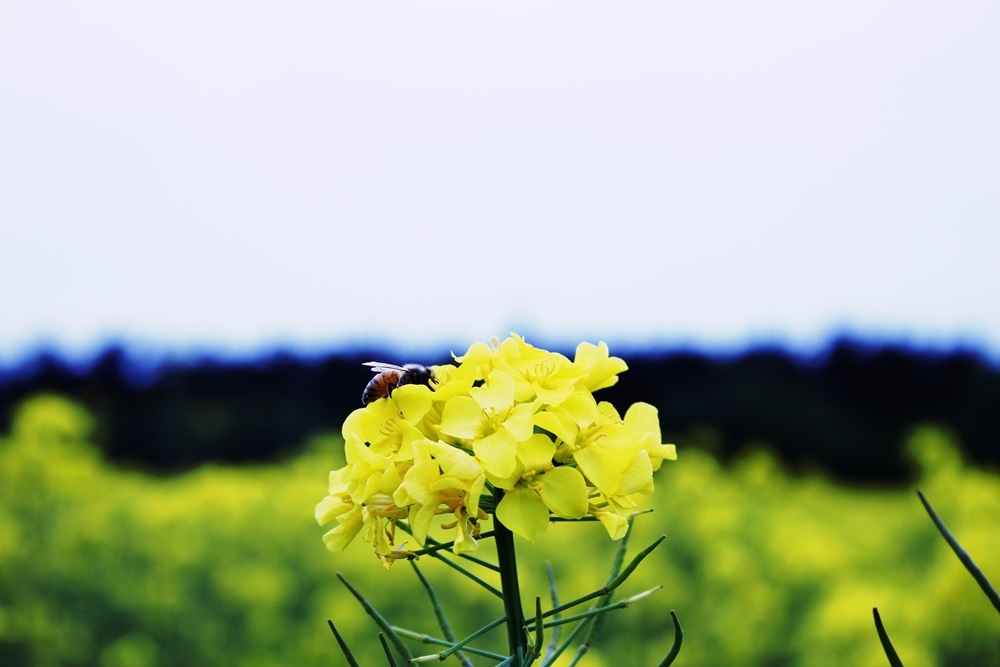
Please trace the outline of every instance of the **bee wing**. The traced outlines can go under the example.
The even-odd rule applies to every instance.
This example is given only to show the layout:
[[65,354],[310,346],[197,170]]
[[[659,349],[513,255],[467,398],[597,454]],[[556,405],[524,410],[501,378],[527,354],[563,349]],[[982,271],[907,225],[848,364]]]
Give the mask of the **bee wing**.
[[398,365],[389,363],[372,361],[363,363],[363,365],[371,367],[372,371],[376,373],[380,373],[388,370],[394,371],[405,372],[404,368]]

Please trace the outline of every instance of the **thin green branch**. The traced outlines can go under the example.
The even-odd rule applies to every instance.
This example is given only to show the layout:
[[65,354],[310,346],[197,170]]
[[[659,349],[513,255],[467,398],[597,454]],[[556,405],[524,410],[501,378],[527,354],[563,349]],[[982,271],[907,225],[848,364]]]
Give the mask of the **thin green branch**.
[[360,667],[345,641],[336,628],[332,620],[327,619],[328,624],[348,662],[349,667]]
[[[414,560],[409,562],[424,587],[430,599],[436,617],[445,639],[448,641],[448,645],[455,643],[456,639],[443,607],[433,587],[423,574]],[[464,667],[473,667],[472,663],[465,655],[460,652],[457,657]]]
[[[427,555],[442,561],[502,600],[503,595],[501,591],[466,569],[445,557],[441,552],[452,547],[454,542],[441,543],[428,536],[425,541],[432,546],[413,552],[416,556]],[[396,526],[412,536],[412,528],[404,521],[398,521]],[[470,559],[477,563],[495,571],[499,571],[494,565],[475,559]],[[493,536],[496,531],[490,531],[481,535],[480,538]]]
[[566,639],[556,650],[546,657],[542,664],[542,667],[550,667],[575,640],[583,632],[588,628],[592,621],[592,617],[584,620],[574,628]]
[[588,611],[568,618],[546,624],[546,627],[557,622],[571,622],[577,620],[582,620],[581,626],[589,624],[585,638],[578,648],[577,652],[569,666],[574,667],[580,662],[589,650],[592,639],[595,635],[594,626],[601,616],[609,611],[626,607],[632,603],[646,597],[662,587],[659,586],[613,604],[603,604],[597,603]]
[[408,660],[412,659],[412,655],[409,650],[385,619],[354,587],[349,584],[342,574],[338,573],[336,575],[360,603],[367,613],[386,634],[389,638],[397,652]]
[[[590,515],[585,516],[577,519],[573,519],[555,516],[554,515],[549,517],[549,522],[589,522],[600,521],[597,517]],[[655,510],[650,508],[651,509],[640,510],[635,512],[630,515],[629,520],[633,519],[635,517],[644,514],[651,513]]]
[[[436,552],[449,550],[455,545],[454,541],[446,542],[439,542],[428,536],[425,540],[429,546],[411,552],[417,556],[428,555],[434,555]],[[462,557],[494,571],[499,571],[498,566],[465,554],[456,554],[457,556]],[[479,535],[479,539],[485,539],[495,536],[495,531],[488,531]],[[400,522],[399,527],[404,528]]]
[[620,573],[631,538],[633,530],[634,521],[634,517],[628,518],[628,528],[617,549],[613,561],[611,571],[609,575],[609,581],[614,580]]
[[547,628],[554,627],[560,624],[571,623],[575,621],[597,616],[606,612],[623,608],[630,606],[632,603],[640,600],[663,588],[662,584],[642,592],[636,595],[605,606],[597,606],[585,612],[556,620],[546,622],[543,627]]
[[[567,667],[576,667],[582,660],[589,651],[590,643],[588,639],[585,639],[578,647],[577,652]],[[588,628],[587,632],[588,636],[592,633],[594,624],[595,619],[591,619],[587,624]]]
[[620,573],[616,576],[612,577],[608,584],[590,593],[558,606],[544,613],[543,616],[547,618],[578,605],[593,599],[607,594],[622,584],[627,578],[650,553],[665,539],[665,535],[661,535],[655,542],[635,556],[628,566]]
[[605,595],[610,590],[606,585],[590,593],[558,606],[546,612],[542,615],[546,618],[553,616],[557,616],[564,611],[588,601]]
[[426,656],[421,656],[417,658],[411,658],[409,662],[428,662],[434,660],[443,660],[460,650],[464,649],[469,643],[506,622],[506,615],[489,623],[444,651]]
[[380,632],[378,635],[379,640],[387,659],[388,667],[397,667],[395,660],[387,643],[385,637],[384,633]]
[[[500,569],[498,565],[489,562],[465,553],[455,554],[464,559],[474,563],[499,574]],[[493,531],[488,531],[480,535],[478,539],[491,537],[496,533]]]
[[476,583],[497,597],[503,600],[503,593],[498,589],[455,562],[446,557],[441,553],[432,553],[431,555]]
[[532,648],[530,662],[532,662],[540,656],[544,640],[543,621],[542,616],[541,597],[536,595],[535,626],[535,641]]
[[891,667],[904,667],[890,640],[882,622],[877,608],[873,608],[873,612],[876,629],[884,651],[889,661]]
[[673,662],[679,653],[683,638],[683,630],[675,611],[671,609],[670,614],[671,615],[675,631],[673,644],[670,650],[658,667],[669,667]]
[[417,556],[417,557],[427,555],[434,556],[437,552],[449,550],[454,546],[454,542],[447,542],[445,543],[439,543],[410,552]]
[[1000,596],[982,571],[976,564],[968,553],[951,533],[929,503],[921,491],[917,490],[918,496],[941,534],[951,547],[959,559],[977,582],[995,608],[1000,612]]
[[[448,647],[452,647],[456,642],[453,640],[450,641],[434,637],[424,633],[420,633],[404,628],[393,626],[393,630],[403,637],[425,644]],[[503,660],[506,656],[476,648],[466,646],[458,653],[466,652],[498,660]]]
[[[628,528],[616,551],[609,577],[609,582],[615,581],[620,575],[633,530],[634,520],[631,516],[628,520]],[[590,645],[598,636],[607,618],[603,615],[598,615],[590,625],[581,645],[580,657],[589,650]],[[613,596],[613,588],[609,588],[608,592],[599,598],[595,604],[596,608],[606,607],[610,602]]]
[[[546,562],[546,572],[548,577],[550,597],[553,609],[559,607],[559,597],[553,569],[550,562]],[[545,657],[543,660],[543,664],[547,663],[550,657],[556,649],[561,638],[563,627],[560,625],[553,630],[551,639],[546,651]],[[553,616],[557,619],[561,618],[561,613],[557,613]]]
[[607,585],[608,590],[613,590],[623,583],[637,568],[640,563],[654,550],[658,547],[667,536],[661,534],[650,546],[639,552],[621,572],[617,576],[612,578]]
[[[441,543],[429,535],[424,540],[428,547],[412,552],[418,556],[423,555],[431,555],[436,552],[447,549],[451,549],[454,545],[454,541]],[[456,555],[498,573],[500,568],[494,564],[467,554],[461,553]],[[412,529],[406,521],[398,521],[396,526],[411,536],[413,535]],[[480,534],[477,539],[487,539],[494,536],[495,531],[487,531]]]

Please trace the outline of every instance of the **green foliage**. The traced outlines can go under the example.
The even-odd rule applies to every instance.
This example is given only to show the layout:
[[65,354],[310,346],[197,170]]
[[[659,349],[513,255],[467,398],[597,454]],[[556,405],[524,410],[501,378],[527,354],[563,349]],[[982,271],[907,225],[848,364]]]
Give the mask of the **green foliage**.
[[[324,471],[341,465],[337,438],[318,439],[304,455],[281,464],[249,468],[204,467],[188,474],[163,479],[106,465],[87,442],[93,420],[77,406],[56,397],[39,397],[25,404],[15,418],[10,436],[0,441],[0,665],[150,667],[165,665],[337,665],[340,652],[325,620],[331,617],[362,665],[384,664],[374,625],[334,576],[340,570],[392,623],[435,635],[440,633],[420,583],[407,566],[385,573],[362,542],[339,555],[324,550],[312,508],[327,490]],[[616,593],[617,600],[662,583],[665,589],[625,610],[611,612],[586,665],[656,665],[675,632],[668,611],[675,608],[685,626],[684,646],[677,665],[882,665],[886,660],[871,624],[871,609],[878,606],[908,666],[986,664],[998,652],[996,612],[930,522],[911,489],[846,489],[819,476],[789,477],[768,453],[758,452],[725,469],[708,456],[682,446],[678,463],[658,472],[655,513],[637,518],[633,545],[646,545],[665,532],[668,538]],[[966,466],[954,444],[941,430],[921,429],[911,438],[909,450],[920,471],[919,484],[985,573],[1000,580],[1000,478]],[[560,523],[535,544],[517,543],[526,609],[534,609],[533,595],[549,596],[544,560],[551,560],[562,600],[585,594],[605,581],[614,548],[598,525]],[[427,557],[420,564],[439,593],[459,637],[503,614],[499,602]],[[505,638],[498,632],[491,647],[503,652]],[[436,650],[417,645],[414,654]]]

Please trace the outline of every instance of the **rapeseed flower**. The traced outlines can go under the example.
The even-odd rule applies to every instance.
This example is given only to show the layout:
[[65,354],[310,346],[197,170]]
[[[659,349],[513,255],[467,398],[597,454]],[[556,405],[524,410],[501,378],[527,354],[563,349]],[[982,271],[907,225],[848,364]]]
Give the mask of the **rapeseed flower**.
[[336,524],[323,538],[330,551],[341,551],[362,531],[386,569],[398,558],[413,557],[414,553],[395,546],[396,522],[407,518],[414,541],[423,544],[437,517],[447,517],[439,528],[454,531],[452,547],[455,552],[475,551],[482,524],[494,516],[515,534],[532,541],[543,535],[553,517],[572,520],[590,516],[599,521],[613,540],[623,537],[641,496],[654,492],[653,473],[666,460],[676,459],[675,446],[662,443],[657,410],[646,402],[631,405],[623,418],[610,402],[597,402],[592,392],[614,385],[627,366],[622,359],[610,356],[606,344],[580,343],[573,359],[532,346],[515,333],[505,340],[474,344],[452,364],[431,367],[434,379],[430,386],[406,385],[350,414],[342,427],[347,466],[331,473],[329,493],[315,508],[319,525]]

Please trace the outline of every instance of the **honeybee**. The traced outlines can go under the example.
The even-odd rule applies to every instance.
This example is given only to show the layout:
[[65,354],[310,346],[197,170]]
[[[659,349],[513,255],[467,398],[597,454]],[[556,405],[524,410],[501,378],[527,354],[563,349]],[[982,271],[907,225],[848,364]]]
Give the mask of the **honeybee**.
[[407,364],[400,366],[394,364],[379,362],[367,362],[363,365],[371,367],[376,374],[370,381],[365,388],[362,395],[362,404],[366,405],[378,399],[391,395],[392,390],[400,386],[411,384],[425,384],[429,386],[434,380],[434,376],[431,370],[420,364]]

